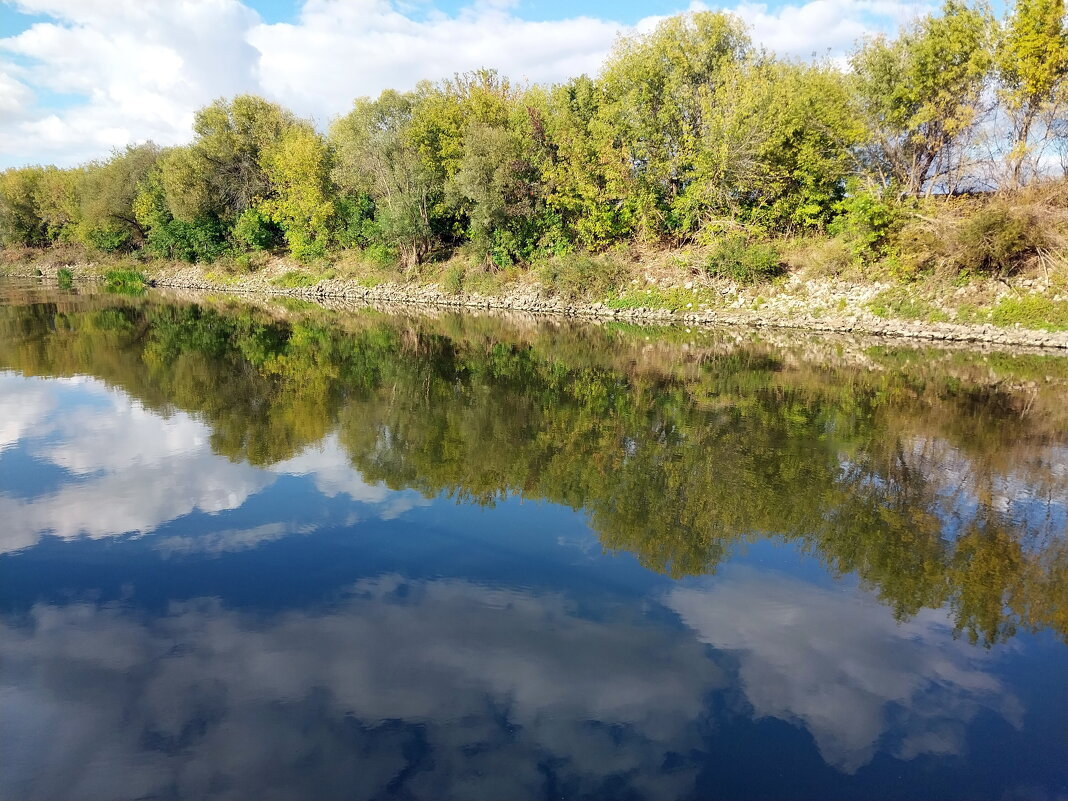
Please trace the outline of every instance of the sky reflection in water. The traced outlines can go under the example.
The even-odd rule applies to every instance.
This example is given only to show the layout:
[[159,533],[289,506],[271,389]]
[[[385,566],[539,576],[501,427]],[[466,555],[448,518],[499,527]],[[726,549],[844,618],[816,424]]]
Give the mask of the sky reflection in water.
[[181,798],[1068,798],[1065,658],[1065,419],[1055,414],[1059,361],[994,363],[1017,383],[991,394],[990,363],[951,359],[916,378],[910,371],[932,360],[863,351],[851,365],[749,342],[647,343],[643,333],[568,330],[533,324],[310,314],[283,322],[261,309],[192,309],[181,303],[9,293],[0,325],[0,798]]

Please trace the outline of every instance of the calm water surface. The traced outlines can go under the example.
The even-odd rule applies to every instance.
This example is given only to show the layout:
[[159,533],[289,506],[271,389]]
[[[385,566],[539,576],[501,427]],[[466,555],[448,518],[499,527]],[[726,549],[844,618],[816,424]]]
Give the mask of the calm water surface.
[[543,321],[327,311],[296,302],[255,308],[233,301],[80,295],[10,282],[0,285],[0,799],[758,799],[1066,799],[1068,791],[1068,359],[876,347],[796,336],[772,343],[749,334],[574,326]]

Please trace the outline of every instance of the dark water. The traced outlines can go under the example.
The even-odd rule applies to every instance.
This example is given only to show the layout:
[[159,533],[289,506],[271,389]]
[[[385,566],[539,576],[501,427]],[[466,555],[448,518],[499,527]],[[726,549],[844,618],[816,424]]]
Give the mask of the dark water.
[[0,297],[0,799],[697,799],[1068,798],[1068,359],[870,347],[794,335],[777,344],[741,334],[573,326],[533,321],[330,312],[298,303],[257,309],[234,301],[83,296],[6,283]]

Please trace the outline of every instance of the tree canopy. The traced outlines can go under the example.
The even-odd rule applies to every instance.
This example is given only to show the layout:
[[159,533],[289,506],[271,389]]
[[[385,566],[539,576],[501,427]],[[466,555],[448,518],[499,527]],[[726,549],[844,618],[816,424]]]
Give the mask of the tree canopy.
[[829,61],[798,62],[777,57],[755,46],[743,22],[728,13],[701,11],[667,17],[648,33],[620,38],[599,73],[554,85],[518,85],[491,69],[478,69],[404,92],[388,90],[376,98],[360,98],[324,132],[275,103],[249,95],[217,100],[196,113],[191,143],[163,150],[149,143],[127,148],[106,161],[67,170],[28,166],[0,173],[0,243],[36,247],[71,240],[102,251],[141,250],[166,258],[208,261],[225,254],[284,249],[306,262],[345,247],[376,247],[408,268],[461,247],[492,269],[578,248],[597,250],[628,242],[677,244],[708,241],[731,229],[781,236],[822,230],[870,196],[886,202],[927,195],[1016,187],[1053,175],[1053,153],[1068,154],[1068,41],[1064,0],[1019,0],[998,20],[984,4],[947,0],[940,12],[909,23],[897,34],[859,41],[846,67]]

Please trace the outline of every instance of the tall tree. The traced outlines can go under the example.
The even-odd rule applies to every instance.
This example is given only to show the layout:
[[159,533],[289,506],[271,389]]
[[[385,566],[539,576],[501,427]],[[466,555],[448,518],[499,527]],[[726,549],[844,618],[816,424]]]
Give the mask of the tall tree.
[[752,47],[741,21],[723,13],[701,12],[666,18],[650,35],[619,40],[599,79],[606,101],[600,106],[598,130],[601,151],[623,169],[607,174],[611,190],[632,210],[635,232],[644,239],[655,239],[674,228],[668,214],[675,199],[687,186],[703,125],[704,100],[721,85],[725,69],[746,57]]
[[78,236],[86,244],[105,251],[113,251],[137,247],[143,244],[146,232],[136,215],[134,206],[140,187],[156,165],[160,151],[154,143],[148,142],[140,145],[129,146],[123,152],[117,153],[108,161],[91,167],[87,173],[82,191],[81,218],[78,228]]
[[1029,176],[1041,172],[1040,160],[1047,142],[1064,132],[1058,130],[1058,121],[1068,103],[1068,30],[1065,26],[1065,0],[1018,0],[1006,23],[997,54],[997,69],[999,80],[999,95],[1010,120],[1008,163],[1008,176],[1012,186],[1021,186]]
[[857,100],[868,124],[868,140],[863,149],[869,173],[883,186],[895,186],[911,196],[936,189],[960,167],[954,146],[980,119],[982,95],[992,63],[991,42],[993,21],[984,7],[969,7],[958,0],[947,0],[941,16],[923,18],[893,40],[880,36],[866,42],[851,59]]
[[425,163],[412,136],[411,123],[417,95],[387,90],[374,101],[365,98],[357,100],[352,111],[334,123],[330,131],[330,142],[337,156],[332,176],[343,192],[369,195],[375,203],[375,217],[380,236],[396,248],[406,268],[414,267],[431,253],[435,245],[435,235],[431,225],[431,208],[443,194],[442,181]]

